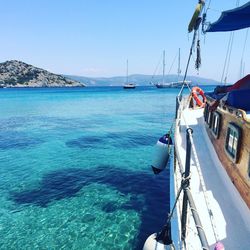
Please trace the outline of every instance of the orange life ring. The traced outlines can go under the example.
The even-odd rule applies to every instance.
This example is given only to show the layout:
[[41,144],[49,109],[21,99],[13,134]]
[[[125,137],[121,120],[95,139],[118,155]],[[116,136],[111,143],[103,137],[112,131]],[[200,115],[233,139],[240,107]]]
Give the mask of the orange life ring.
[[[191,91],[193,99],[197,102],[196,103],[199,107],[203,107],[205,106],[206,98],[204,92],[201,88],[197,87],[193,87],[192,89],[192,93]],[[201,101],[198,96],[201,96],[203,100]]]

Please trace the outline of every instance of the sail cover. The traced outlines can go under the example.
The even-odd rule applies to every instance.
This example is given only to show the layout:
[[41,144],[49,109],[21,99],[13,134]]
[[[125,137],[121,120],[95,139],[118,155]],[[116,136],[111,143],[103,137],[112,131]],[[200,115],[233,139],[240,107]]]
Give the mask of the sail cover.
[[250,27],[250,0],[249,2],[242,6],[234,9],[222,12],[222,13],[219,19],[215,22],[209,25],[206,31],[209,32],[229,31],[232,31]]

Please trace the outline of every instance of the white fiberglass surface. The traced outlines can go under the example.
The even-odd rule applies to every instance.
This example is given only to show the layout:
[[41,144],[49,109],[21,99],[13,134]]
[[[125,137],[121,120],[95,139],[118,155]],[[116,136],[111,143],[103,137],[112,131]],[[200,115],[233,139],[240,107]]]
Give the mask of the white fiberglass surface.
[[[193,135],[194,147],[192,148],[191,165],[191,173],[190,188],[204,229],[210,246],[214,246],[217,241],[221,241],[224,245],[226,249],[248,249],[249,245],[250,225],[250,212],[246,205],[235,188],[222,166],[206,132],[203,116],[203,109],[195,110],[185,109],[183,113],[180,125],[180,131],[177,135],[177,144],[184,166],[185,164],[186,133],[187,125],[193,129]],[[191,238],[198,238],[194,225],[190,224],[193,228],[189,230],[188,236],[193,245],[196,240]]]

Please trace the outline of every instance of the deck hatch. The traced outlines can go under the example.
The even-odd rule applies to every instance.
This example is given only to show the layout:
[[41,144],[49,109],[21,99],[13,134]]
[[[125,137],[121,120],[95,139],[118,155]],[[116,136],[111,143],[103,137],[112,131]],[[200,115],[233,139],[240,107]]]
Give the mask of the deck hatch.
[[235,124],[233,123],[229,123],[228,126],[226,139],[225,148],[227,154],[232,161],[236,163],[238,158],[238,154],[241,137],[241,128]]

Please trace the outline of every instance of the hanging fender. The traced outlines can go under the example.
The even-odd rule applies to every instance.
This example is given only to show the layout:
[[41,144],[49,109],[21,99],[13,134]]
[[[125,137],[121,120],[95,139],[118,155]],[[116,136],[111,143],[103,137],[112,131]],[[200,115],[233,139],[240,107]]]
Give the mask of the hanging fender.
[[[204,92],[201,88],[197,87],[193,87],[192,90],[192,92],[191,93],[193,98],[198,106],[203,108],[205,106],[206,98]],[[201,101],[198,96],[201,96],[203,100]]]
[[143,250],[174,250],[175,248],[173,244],[170,236],[169,241],[164,243],[162,240],[157,240],[157,233],[153,233],[155,234],[150,235],[147,239],[143,247]]
[[154,174],[158,174],[159,173],[165,169],[169,160],[171,147],[173,144],[172,138],[171,138],[170,134],[166,134],[160,138],[157,142],[155,146],[155,153],[153,162],[151,165]]

